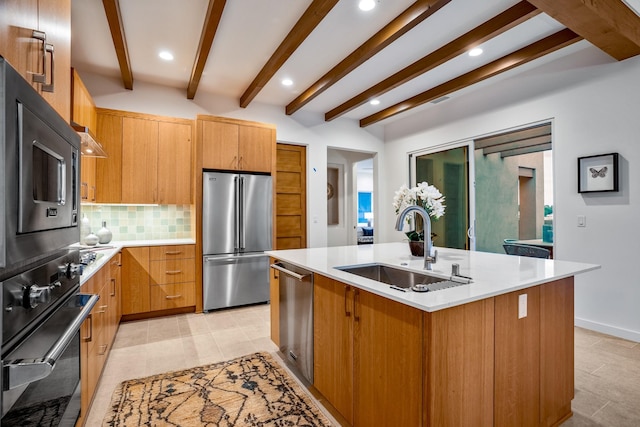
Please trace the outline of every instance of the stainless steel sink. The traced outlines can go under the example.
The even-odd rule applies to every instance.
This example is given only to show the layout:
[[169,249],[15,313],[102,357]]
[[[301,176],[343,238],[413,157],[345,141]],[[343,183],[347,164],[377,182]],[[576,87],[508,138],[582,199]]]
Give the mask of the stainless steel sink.
[[406,270],[382,264],[375,263],[369,264],[335,267],[336,269],[359,276],[390,285],[395,288],[404,291],[413,290],[417,292],[425,292],[439,290],[464,284],[431,275],[414,271]]

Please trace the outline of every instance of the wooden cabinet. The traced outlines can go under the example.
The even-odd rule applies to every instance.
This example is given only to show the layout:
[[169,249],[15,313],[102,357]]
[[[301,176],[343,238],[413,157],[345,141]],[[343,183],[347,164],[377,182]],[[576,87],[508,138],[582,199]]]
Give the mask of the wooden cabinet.
[[[0,53],[57,111],[66,121],[70,120],[70,66],[71,46],[70,40],[71,20],[71,0],[2,0],[0,4]],[[34,30],[45,40],[33,38]],[[38,82],[34,81],[34,76],[45,74]]]
[[107,152],[108,159],[97,159],[97,201],[107,203],[145,203],[168,204],[191,204],[193,199],[192,155],[193,151],[192,140],[193,122],[188,120],[111,110],[98,109],[97,137]]
[[357,426],[382,425],[420,425],[422,418],[422,350],[423,328],[421,311],[316,274],[314,285],[314,325],[314,385],[350,424]]
[[149,247],[133,247],[123,249],[122,254],[122,315],[150,312],[150,283],[148,271],[149,267]]
[[105,114],[98,108],[97,116],[96,138],[102,145],[108,157],[104,158],[96,159],[96,186],[97,188],[96,201],[100,203],[121,203],[122,197],[122,149],[123,117],[119,115]]
[[123,255],[123,278],[122,299],[123,315],[143,314],[157,311],[190,307],[195,306],[195,245],[172,245],[164,246],[125,248]]
[[[279,272],[271,267],[270,272],[270,335],[271,339],[278,347],[280,346],[279,321],[280,314],[279,299]],[[270,264],[277,262],[274,258],[270,257]]]
[[81,292],[91,294],[97,294],[100,298],[81,327],[81,418],[77,425],[81,425],[84,423],[101,375],[117,331],[120,319],[120,287],[119,283],[120,275],[120,253],[117,253],[108,264],[101,267],[87,282],[82,285]]
[[[97,117],[96,108],[93,100],[77,72],[72,68],[71,75],[71,121],[86,127],[93,131],[97,128]],[[81,160],[81,183],[80,194],[82,202],[97,202],[96,166],[96,158],[87,156],[82,153]]]
[[276,146],[275,133],[275,127],[265,124],[208,116],[198,116],[199,127],[202,143],[202,168],[209,169],[234,170],[272,173],[272,162]]

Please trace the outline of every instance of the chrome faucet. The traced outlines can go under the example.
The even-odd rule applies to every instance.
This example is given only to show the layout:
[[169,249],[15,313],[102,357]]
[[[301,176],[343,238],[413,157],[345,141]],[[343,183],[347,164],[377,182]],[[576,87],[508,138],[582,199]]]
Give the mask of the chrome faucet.
[[396,231],[402,231],[406,215],[414,211],[422,216],[425,227],[424,270],[432,270],[432,264],[437,263],[437,251],[433,251],[435,255],[431,256],[432,249],[431,230],[431,223],[429,213],[423,208],[416,205],[411,205],[404,209],[399,215],[397,219],[396,226]]

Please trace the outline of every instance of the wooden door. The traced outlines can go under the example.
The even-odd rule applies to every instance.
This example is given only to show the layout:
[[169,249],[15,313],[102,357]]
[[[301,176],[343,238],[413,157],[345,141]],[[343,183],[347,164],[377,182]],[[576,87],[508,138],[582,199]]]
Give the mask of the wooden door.
[[422,355],[423,339],[422,311],[362,290],[355,290],[354,318],[355,352],[354,375],[355,388],[354,401],[354,426],[420,426],[422,418],[422,395],[423,391],[422,374],[423,359]]
[[38,90],[39,84],[33,83],[32,77],[34,73],[42,73],[42,43],[30,37],[33,30],[38,30],[38,0],[2,0],[0,4],[0,54],[30,83]]
[[202,120],[202,168],[207,169],[212,169],[235,170],[238,168],[238,142],[239,126],[235,124],[220,122]]
[[[279,303],[279,274],[278,270],[271,268],[270,271],[270,335],[271,339],[278,347],[280,346],[279,333],[279,318],[280,314]],[[273,258],[270,258],[270,264],[273,264],[277,261]]]
[[95,202],[96,200],[97,189],[96,180],[96,157],[88,157],[84,155],[81,155],[81,183],[80,194],[82,202]]
[[123,249],[122,254],[122,287],[121,302],[123,315],[139,313],[145,313],[150,311],[150,291],[149,268],[149,247],[133,247]]
[[302,146],[283,144],[277,144],[276,167],[276,230],[275,249],[291,249],[306,248],[307,244],[306,231],[307,227],[306,216],[306,147]]
[[192,203],[191,185],[192,169],[192,125],[188,124],[169,122],[159,122],[158,157],[158,204],[188,204]]
[[[533,287],[526,290],[495,296],[495,364],[494,409],[494,427],[524,426],[539,426],[540,397],[540,300],[539,287]],[[519,300],[526,295],[526,316],[522,317],[525,313],[519,313]]]
[[158,122],[151,120],[123,117],[122,169],[122,203],[158,203],[157,191],[158,155]]
[[354,291],[352,287],[317,274],[314,278],[314,314],[314,347],[314,386],[337,410],[347,421],[351,425],[353,425],[353,314],[353,299]]
[[424,406],[424,426],[492,426],[494,406],[493,402],[494,386],[494,302],[493,297],[483,300],[430,313],[424,313],[425,341]]
[[275,142],[275,131],[273,128],[252,126],[240,125],[238,139],[238,154],[239,158],[238,169],[245,171],[270,173],[272,168],[272,159]]
[[109,114],[99,111],[97,115],[96,137],[109,157],[96,159],[96,171],[97,201],[101,203],[122,203],[122,179],[123,117]]
[[[71,112],[71,104],[70,100],[71,88],[71,40],[70,36],[71,26],[71,0],[39,0],[39,30],[46,32],[47,43],[52,45],[54,49],[54,71],[47,70],[47,81],[53,72],[53,92],[41,91],[42,96],[47,100],[66,121],[70,122]],[[51,55],[47,53],[47,69],[51,64]]]
[[540,286],[540,356],[541,360],[540,371],[541,375],[540,394],[540,426],[546,426],[556,425],[571,415],[571,401],[574,396],[574,278],[570,277],[545,284]]

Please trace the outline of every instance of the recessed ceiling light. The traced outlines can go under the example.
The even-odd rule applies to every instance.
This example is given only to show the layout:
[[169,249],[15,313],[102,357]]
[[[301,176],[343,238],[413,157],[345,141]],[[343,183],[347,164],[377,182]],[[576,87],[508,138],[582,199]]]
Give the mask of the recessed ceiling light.
[[282,85],[286,86],[290,86],[293,85],[293,81],[291,79],[287,78],[286,78],[281,81]]
[[170,61],[174,59],[174,55],[167,51],[162,51],[157,55],[162,59],[168,61]]
[[380,103],[381,102],[377,99],[374,99],[370,101],[370,104],[376,106],[374,105],[379,105]]
[[359,8],[363,11],[368,11],[372,10],[375,6],[375,0],[360,0],[359,4]]
[[473,57],[481,55],[483,52],[484,51],[480,48],[473,48],[468,52],[469,56],[471,56]]

